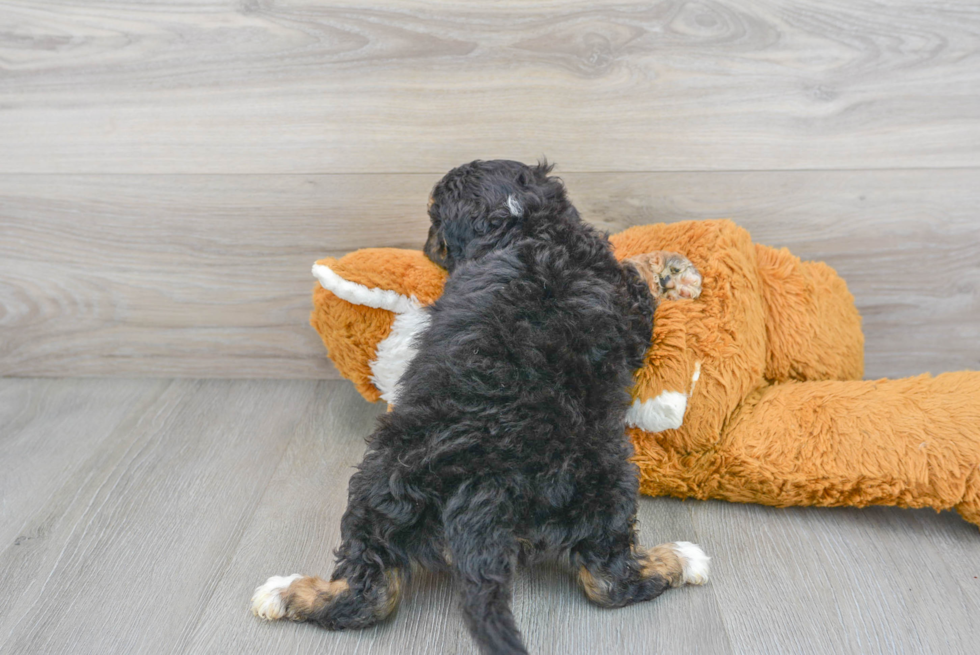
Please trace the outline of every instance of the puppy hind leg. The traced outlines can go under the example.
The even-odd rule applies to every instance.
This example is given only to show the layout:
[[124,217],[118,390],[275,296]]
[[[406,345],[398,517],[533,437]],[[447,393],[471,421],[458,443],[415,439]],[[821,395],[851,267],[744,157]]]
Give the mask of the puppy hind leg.
[[406,553],[397,546],[398,536],[413,519],[411,515],[402,515],[397,519],[374,508],[372,502],[385,504],[388,508],[397,507],[400,501],[385,492],[369,499],[369,494],[361,493],[363,487],[379,477],[361,470],[352,477],[350,485],[350,501],[341,522],[342,543],[337,552],[337,564],[330,580],[305,576],[273,577],[256,589],[252,599],[252,610],[255,615],[268,620],[288,619],[295,621],[310,621],[332,630],[365,628],[384,619],[397,607],[405,581],[409,563]]
[[272,620],[286,619],[294,621],[305,621],[338,596],[350,590],[345,580],[326,581],[319,577],[294,574],[290,576],[273,576],[255,590],[252,597],[252,612],[261,619]]
[[382,620],[392,613],[397,606],[406,580],[405,567],[379,565],[385,558],[376,546],[354,541],[344,541],[340,552],[359,553],[356,557],[346,558],[342,555],[331,579],[296,574],[289,576],[274,576],[255,590],[252,599],[252,613],[261,618],[268,620],[286,619],[299,622],[310,621],[332,630],[355,629],[368,627]]
[[602,559],[591,557],[581,551],[577,555],[582,564],[579,573],[579,581],[588,598],[596,604],[608,607],[619,607],[656,598],[666,590],[688,584],[701,585],[708,581],[710,558],[695,544],[688,542],[674,542],[660,545],[650,549],[636,547]]
[[598,605],[605,607],[619,607],[654,599],[670,587],[669,579],[662,575],[652,571],[644,571],[644,561],[634,553],[627,550],[602,558],[595,557],[586,551],[579,550],[574,556],[580,563],[578,580],[589,600]]
[[[698,546],[688,542],[667,543],[648,550],[638,545],[635,527],[637,500],[633,478],[626,483],[609,487],[604,497],[586,515],[591,517],[583,527],[588,536],[571,549],[572,560],[580,565],[578,580],[589,599],[600,606],[619,607],[656,598],[667,589],[685,584],[702,584],[707,581],[709,559]],[[632,469],[624,468],[623,475],[632,475]]]

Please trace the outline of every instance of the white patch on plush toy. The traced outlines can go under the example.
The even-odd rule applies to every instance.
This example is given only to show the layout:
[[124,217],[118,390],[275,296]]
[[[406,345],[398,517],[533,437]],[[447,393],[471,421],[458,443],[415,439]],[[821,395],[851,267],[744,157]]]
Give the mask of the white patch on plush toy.
[[677,429],[682,427],[688,399],[692,394],[701,372],[701,362],[696,362],[690,389],[687,393],[676,391],[663,391],[657,397],[644,401],[636,399],[626,413],[626,424],[650,432],[659,432],[669,429]]
[[353,304],[389,310],[396,314],[390,334],[377,345],[375,359],[368,364],[372,372],[371,381],[379,391],[382,399],[393,405],[398,394],[398,382],[417,352],[414,346],[415,337],[427,327],[430,319],[417,298],[405,296],[394,291],[371,287],[344,279],[325,265],[314,264],[312,271],[322,287],[344,300]]
[[426,329],[429,323],[429,313],[419,308],[396,315],[390,334],[377,345],[376,357],[369,365],[372,372],[371,381],[381,393],[381,398],[391,404],[396,404],[399,388],[398,382],[417,353],[414,343],[416,336]]
[[682,426],[687,402],[687,393],[673,391],[663,391],[656,398],[644,401],[637,399],[628,410],[626,416],[626,424],[651,432],[659,432],[669,429],[676,429]]
[[325,265],[313,264],[312,273],[319,281],[322,287],[344,300],[353,304],[388,310],[400,314],[419,309],[422,305],[414,296],[410,297],[400,294],[395,291],[371,287],[344,279]]

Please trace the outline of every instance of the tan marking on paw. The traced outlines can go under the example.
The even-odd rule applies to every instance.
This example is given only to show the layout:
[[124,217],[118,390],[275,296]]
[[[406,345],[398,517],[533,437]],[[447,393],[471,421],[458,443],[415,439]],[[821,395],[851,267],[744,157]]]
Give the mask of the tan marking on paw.
[[594,576],[586,567],[582,566],[579,571],[579,581],[587,597],[593,602],[601,606],[608,606],[611,602],[609,597],[609,593],[611,588],[609,581],[601,577]]
[[695,299],[700,296],[703,278],[691,261],[682,255],[667,251],[655,251],[634,256],[624,260],[633,264],[650,287],[652,295],[659,300]]
[[347,581],[343,579],[328,581],[315,577],[302,577],[293,581],[282,594],[283,602],[285,609],[284,616],[290,620],[297,621],[303,621],[332,601],[336,597],[349,589]]
[[387,592],[384,597],[382,605],[378,608],[377,615],[380,619],[386,617],[394,611],[400,601],[403,587],[404,577],[400,569],[388,569],[385,573],[387,581]]
[[708,579],[710,558],[695,544],[688,542],[675,542],[660,545],[648,550],[643,557],[644,561],[642,572],[643,577],[650,577],[658,575],[666,579],[670,587],[676,587],[686,584],[704,584]]
[[642,562],[641,575],[645,578],[657,576],[664,578],[671,587],[680,586],[683,582],[683,563],[671,547],[671,544],[663,544],[646,551],[641,558]]

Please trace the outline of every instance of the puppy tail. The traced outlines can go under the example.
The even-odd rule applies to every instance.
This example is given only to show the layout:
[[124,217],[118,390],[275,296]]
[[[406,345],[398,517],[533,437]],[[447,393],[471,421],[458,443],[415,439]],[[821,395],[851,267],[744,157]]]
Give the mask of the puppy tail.
[[467,626],[472,637],[484,655],[528,655],[509,605],[509,586],[503,582],[485,580],[479,584],[466,585],[462,607]]
[[514,512],[510,489],[499,480],[489,477],[473,484],[464,484],[446,504],[444,520],[448,556],[462,589],[462,611],[467,628],[483,655],[526,655],[527,651],[524,646],[510,607],[512,585],[520,548],[508,518]]

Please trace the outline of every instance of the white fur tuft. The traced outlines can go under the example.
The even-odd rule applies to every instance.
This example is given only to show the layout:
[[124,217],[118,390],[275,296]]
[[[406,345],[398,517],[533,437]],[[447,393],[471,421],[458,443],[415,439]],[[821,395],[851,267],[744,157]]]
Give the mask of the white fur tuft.
[[672,549],[682,562],[683,571],[682,579],[685,584],[701,585],[709,581],[710,559],[699,546],[691,542],[681,541],[672,543]]
[[290,585],[293,581],[304,576],[298,574],[294,574],[290,576],[272,576],[262,585],[256,588],[251,599],[251,608],[254,615],[260,618],[271,621],[281,619],[285,613],[285,607],[282,600],[282,594]]
[[695,365],[695,369],[692,378],[692,382],[691,389],[690,393],[693,394],[693,390],[695,385],[699,379],[701,374],[701,362],[696,360]]
[[523,208],[520,202],[516,199],[514,195],[509,195],[506,203],[509,210],[513,217],[521,217],[523,214]]

